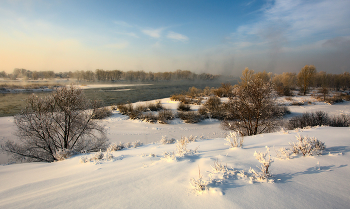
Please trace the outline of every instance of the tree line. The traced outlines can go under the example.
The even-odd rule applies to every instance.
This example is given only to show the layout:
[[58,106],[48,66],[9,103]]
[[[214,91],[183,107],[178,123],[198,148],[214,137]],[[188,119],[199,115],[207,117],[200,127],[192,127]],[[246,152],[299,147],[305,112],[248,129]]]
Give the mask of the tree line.
[[264,76],[271,79],[273,83],[278,94],[288,96],[292,95],[291,90],[298,88],[303,95],[307,93],[310,87],[319,88],[324,90],[333,89],[337,91],[341,90],[350,89],[350,72],[345,72],[341,74],[334,74],[323,72],[324,71],[317,72],[316,67],[312,65],[305,65],[299,72],[298,74],[294,73],[285,72],[279,75],[272,76],[265,72],[261,73],[266,75]]
[[8,74],[4,71],[0,72],[0,77],[15,80],[19,78],[26,80],[52,79],[56,78],[69,79],[69,78],[76,79],[79,81],[100,82],[129,81],[141,82],[146,81],[160,81],[183,80],[215,80],[221,76],[217,75],[206,73],[197,74],[187,70],[177,70],[173,72],[155,72],[135,71],[131,71],[109,70],[97,69],[94,71],[76,71],[62,72],[56,73],[53,71],[30,71],[30,70],[15,68],[12,74]]
[[[94,71],[78,71],[60,72],[56,73],[53,71],[30,71],[30,70],[15,68],[12,74],[8,74],[4,71],[0,72],[0,77],[13,80],[20,78],[27,80],[52,79],[56,78],[67,79],[77,79],[78,81],[99,82],[131,81],[140,82],[182,80],[213,80],[217,79],[221,76],[207,73],[197,74],[187,70],[178,70],[171,72],[156,72],[134,71],[107,70],[97,69]],[[301,90],[303,94],[306,94],[309,88],[312,87],[327,89],[333,89],[337,90],[350,88],[350,73],[346,72],[341,74],[335,74],[323,72],[324,71],[317,72],[316,67],[312,65],[306,65],[297,73],[285,72],[281,74],[276,74],[268,73],[265,71],[256,73],[266,82],[271,80],[278,94],[287,96],[291,96],[291,90],[297,89]]]

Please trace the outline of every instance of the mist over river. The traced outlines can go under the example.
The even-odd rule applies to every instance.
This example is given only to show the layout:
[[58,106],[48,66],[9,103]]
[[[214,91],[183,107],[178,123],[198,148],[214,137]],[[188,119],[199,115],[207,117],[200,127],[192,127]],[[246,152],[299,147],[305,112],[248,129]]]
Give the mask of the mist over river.
[[[123,83],[122,85],[111,84],[109,88],[108,85],[96,85],[96,87],[90,88],[82,88],[87,98],[93,100],[102,100],[105,106],[116,105],[122,103],[144,101],[159,99],[169,97],[173,94],[178,94],[189,90],[190,87],[195,87],[203,90],[206,86],[211,87],[219,87],[223,81],[194,82],[188,81],[177,82],[173,81],[171,82],[165,82],[142,84],[127,84]],[[25,100],[31,93],[8,93],[4,94],[0,94],[0,117],[8,116],[12,116],[20,112],[23,107],[24,109]],[[51,92],[36,92],[35,94],[41,97],[48,95]],[[230,84],[235,84],[235,81],[231,81]]]

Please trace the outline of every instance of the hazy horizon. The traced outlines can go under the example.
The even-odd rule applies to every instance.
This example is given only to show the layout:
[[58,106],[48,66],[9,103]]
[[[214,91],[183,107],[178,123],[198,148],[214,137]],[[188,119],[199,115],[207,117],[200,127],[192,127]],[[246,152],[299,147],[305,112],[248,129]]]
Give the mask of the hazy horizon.
[[189,70],[196,73],[203,73],[239,75],[246,66],[256,71],[281,72],[298,72],[305,65],[314,64],[317,70],[332,73],[341,73],[350,71],[350,17],[350,1],[337,0],[303,1],[299,0],[233,1],[144,1],[140,0],[130,1],[55,0],[51,1],[33,0],[5,0],[0,2],[0,71],[11,73],[14,68],[22,68],[33,71],[51,70],[57,72],[103,69],[107,70],[136,71],[140,70],[158,72],[181,70]]

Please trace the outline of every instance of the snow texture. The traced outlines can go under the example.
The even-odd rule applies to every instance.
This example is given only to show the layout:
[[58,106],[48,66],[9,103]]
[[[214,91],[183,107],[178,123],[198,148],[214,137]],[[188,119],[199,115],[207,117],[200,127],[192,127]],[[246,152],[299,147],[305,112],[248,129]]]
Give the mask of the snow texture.
[[[226,133],[222,131],[218,120],[206,120],[197,124],[185,124],[177,119],[168,124],[152,124],[140,121],[133,121],[115,111],[112,116],[101,121],[108,127],[110,141],[115,144],[107,152],[81,153],[64,160],[51,163],[38,163],[6,164],[6,155],[0,155],[3,164],[0,167],[0,208],[170,208],[341,208],[347,208],[350,204],[350,166],[350,128],[316,127],[278,132],[244,137],[244,147],[240,149],[232,149],[226,145]],[[281,150],[290,148],[289,143],[296,142],[297,134],[316,138],[327,146],[321,155],[306,156],[290,153],[289,160],[281,159],[273,151],[259,159],[263,162],[269,162],[269,178],[265,181],[257,181],[254,173],[250,172],[250,168],[261,166],[254,153],[266,153],[266,146]],[[293,116],[321,109],[334,116],[341,113],[350,114],[349,101],[334,105],[318,104],[290,107]],[[1,131],[1,144],[4,140],[13,138],[14,126],[12,117],[4,117],[0,119]],[[173,144],[159,143],[164,135],[179,141]],[[177,106],[168,99],[163,99],[162,104],[170,109]],[[164,153],[176,159],[164,160]],[[117,148],[120,141],[124,149]],[[190,135],[199,136],[195,141]]]

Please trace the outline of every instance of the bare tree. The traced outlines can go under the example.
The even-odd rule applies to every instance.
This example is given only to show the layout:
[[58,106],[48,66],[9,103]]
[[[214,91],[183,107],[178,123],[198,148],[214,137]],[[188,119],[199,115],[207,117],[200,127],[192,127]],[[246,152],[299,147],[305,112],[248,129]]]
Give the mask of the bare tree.
[[17,128],[16,134],[21,142],[7,141],[2,149],[12,154],[15,158],[27,161],[42,161],[51,162],[57,160],[56,154],[58,151],[67,149],[77,152],[84,150],[89,151],[96,151],[103,149],[107,146],[107,140],[104,127],[97,124],[92,118],[97,107],[90,109],[93,105],[90,101],[86,99],[81,89],[72,86],[61,88],[47,97],[39,98],[34,94],[27,99],[26,106],[19,114],[14,117]]
[[273,90],[271,82],[265,82],[252,70],[246,68],[242,74],[240,85],[235,86],[235,97],[229,101],[229,103],[225,105],[227,109],[227,117],[222,123],[223,129],[238,131],[242,136],[247,135],[254,135],[271,131],[278,125],[276,121],[281,115],[279,109],[275,103],[275,95],[273,94]]

